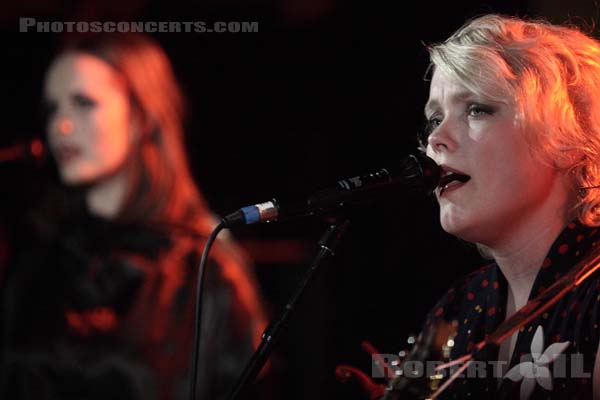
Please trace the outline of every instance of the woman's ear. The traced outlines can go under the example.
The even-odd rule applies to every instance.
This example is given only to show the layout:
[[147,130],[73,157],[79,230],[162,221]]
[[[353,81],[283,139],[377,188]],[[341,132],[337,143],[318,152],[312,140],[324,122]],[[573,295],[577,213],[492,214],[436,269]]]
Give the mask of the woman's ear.
[[134,145],[141,142],[142,135],[142,130],[143,124],[140,111],[139,113],[136,109],[132,104],[130,107],[129,119],[128,134],[129,144]]
[[143,114],[132,107],[131,115],[129,123],[129,139],[131,144],[140,144],[149,140],[153,140],[154,132],[156,129],[156,123],[152,120],[143,116]]

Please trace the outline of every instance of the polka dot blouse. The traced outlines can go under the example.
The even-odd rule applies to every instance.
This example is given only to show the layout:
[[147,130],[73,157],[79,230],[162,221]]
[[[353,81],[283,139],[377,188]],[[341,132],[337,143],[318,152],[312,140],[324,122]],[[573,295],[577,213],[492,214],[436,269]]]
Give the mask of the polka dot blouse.
[[[553,306],[529,324],[520,329],[513,354],[508,365],[498,363],[498,349],[492,349],[479,357],[477,368],[469,368],[440,397],[448,399],[482,398],[513,399],[592,399],[592,374],[600,336],[600,273],[596,273],[566,295]],[[455,335],[452,339],[449,354],[451,360],[470,352],[474,346],[495,330],[505,319],[507,295],[507,283],[498,266],[492,263],[469,275],[463,282],[447,292],[427,316],[423,332],[424,336],[442,321],[449,322],[455,326]],[[562,276],[600,242],[600,229],[587,227],[573,221],[566,227],[553,244],[536,277],[529,299],[533,299]]]

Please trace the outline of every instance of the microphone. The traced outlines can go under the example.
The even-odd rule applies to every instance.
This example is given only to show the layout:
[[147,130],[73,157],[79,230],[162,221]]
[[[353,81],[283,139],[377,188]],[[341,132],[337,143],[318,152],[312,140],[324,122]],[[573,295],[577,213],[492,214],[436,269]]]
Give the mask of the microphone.
[[39,163],[42,162],[45,156],[46,150],[42,142],[38,137],[27,141],[21,141],[9,147],[0,147],[0,163],[6,163],[26,161],[33,160]]
[[410,155],[404,159],[393,169],[383,168],[373,172],[337,181],[335,186],[319,191],[303,201],[287,203],[279,201],[275,198],[269,201],[244,207],[224,217],[222,223],[228,228],[239,225],[246,225],[267,222],[271,222],[324,213],[342,207],[346,204],[356,204],[367,201],[385,193],[385,189],[401,185],[413,189],[419,189],[431,192],[437,187],[441,176],[441,168],[430,158],[421,153],[414,155]]

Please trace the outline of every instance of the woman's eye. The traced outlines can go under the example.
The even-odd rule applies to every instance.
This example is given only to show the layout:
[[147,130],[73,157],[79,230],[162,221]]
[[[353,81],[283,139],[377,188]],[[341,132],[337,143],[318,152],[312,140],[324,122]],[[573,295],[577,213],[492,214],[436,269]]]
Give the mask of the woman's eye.
[[478,104],[473,104],[468,106],[467,112],[468,116],[475,117],[479,116],[483,114],[489,115],[493,114],[494,110],[494,108],[486,105]]
[[440,117],[434,116],[426,119],[424,126],[420,133],[418,138],[421,145],[426,146],[428,141],[428,139],[432,132],[440,125],[442,121]]
[[75,94],[72,98],[73,102],[77,107],[86,108],[90,108],[95,106],[96,105],[96,101],[85,95],[81,94]]

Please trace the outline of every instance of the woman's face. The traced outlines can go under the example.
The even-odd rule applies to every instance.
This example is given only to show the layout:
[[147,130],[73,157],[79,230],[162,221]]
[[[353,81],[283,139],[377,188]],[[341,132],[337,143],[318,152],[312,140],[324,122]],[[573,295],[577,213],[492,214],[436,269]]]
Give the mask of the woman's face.
[[70,185],[95,183],[118,172],[124,168],[134,139],[134,129],[130,112],[130,105],[126,87],[115,70],[111,66],[95,56],[82,53],[65,53],[57,58],[50,67],[46,76],[44,94],[49,113],[47,124],[47,132],[50,149],[58,164],[60,176],[63,183]]
[[[444,230],[465,240],[491,246],[500,243],[519,224],[534,220],[536,214],[546,205],[561,203],[559,197],[567,197],[566,175],[553,167],[534,158],[528,149],[514,106],[485,99],[471,92],[439,71],[435,71],[431,83],[429,100],[425,108],[426,117],[432,130],[427,143],[427,154],[443,167],[444,172],[457,172],[470,178],[463,177],[463,181],[446,179],[435,191],[439,203],[441,224]],[[556,210],[557,217],[565,210]]]

